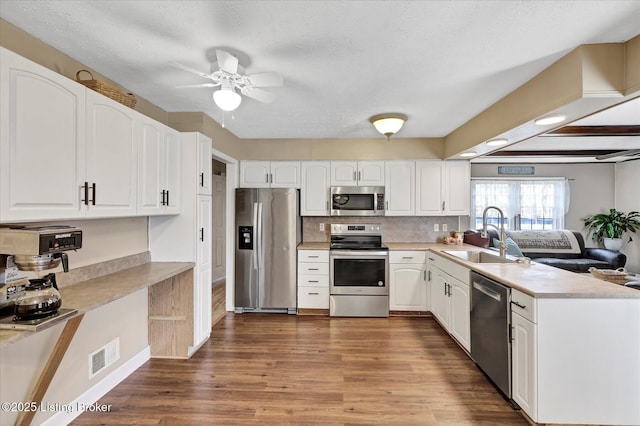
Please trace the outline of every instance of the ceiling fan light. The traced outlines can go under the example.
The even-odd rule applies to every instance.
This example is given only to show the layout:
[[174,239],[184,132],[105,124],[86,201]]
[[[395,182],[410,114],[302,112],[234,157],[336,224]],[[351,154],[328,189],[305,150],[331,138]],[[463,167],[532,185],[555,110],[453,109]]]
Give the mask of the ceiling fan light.
[[550,115],[548,116],[539,118],[534,121],[535,124],[543,126],[544,125],[550,125],[560,123],[566,120],[566,116],[564,115]]
[[371,117],[370,121],[374,126],[378,132],[384,135],[389,139],[394,134],[398,132],[403,126],[407,119],[407,117],[405,114],[395,113],[389,113],[387,114],[381,114]]
[[213,98],[216,105],[221,109],[225,111],[232,111],[236,109],[240,104],[242,99],[240,95],[232,88],[222,88],[213,93]]

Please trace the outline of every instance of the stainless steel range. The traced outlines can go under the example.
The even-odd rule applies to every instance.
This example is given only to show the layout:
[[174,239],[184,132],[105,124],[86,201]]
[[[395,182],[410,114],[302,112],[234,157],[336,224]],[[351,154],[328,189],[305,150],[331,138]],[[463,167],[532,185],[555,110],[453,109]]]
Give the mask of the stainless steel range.
[[357,317],[389,317],[389,263],[388,248],[382,244],[382,233],[380,224],[331,224],[330,257],[330,316]]

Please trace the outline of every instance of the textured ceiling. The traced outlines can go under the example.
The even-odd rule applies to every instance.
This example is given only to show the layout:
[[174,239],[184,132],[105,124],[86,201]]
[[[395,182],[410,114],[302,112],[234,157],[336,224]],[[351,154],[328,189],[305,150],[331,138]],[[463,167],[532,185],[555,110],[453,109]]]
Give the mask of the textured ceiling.
[[207,81],[169,65],[172,60],[207,72],[218,47],[235,54],[248,73],[275,71],[284,76],[284,86],[270,89],[277,99],[268,105],[246,98],[234,114],[226,113],[225,126],[240,138],[321,138],[380,137],[367,120],[371,115],[387,112],[403,112],[410,118],[397,137],[444,137],[581,44],[627,41],[640,32],[640,1],[168,1],[85,1],[1,0],[0,17],[110,78],[139,96],[168,111],[203,111],[221,124],[223,113],[212,104],[212,88],[178,89],[174,87]]

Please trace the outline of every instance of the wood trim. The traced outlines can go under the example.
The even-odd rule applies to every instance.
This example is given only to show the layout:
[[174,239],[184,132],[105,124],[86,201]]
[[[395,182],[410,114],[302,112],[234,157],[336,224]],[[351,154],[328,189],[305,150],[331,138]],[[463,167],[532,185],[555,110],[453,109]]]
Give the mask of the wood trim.
[[[45,394],[78,328],[80,323],[85,314],[79,314],[68,320],[51,353],[42,371],[27,400],[29,403],[34,403],[39,407]],[[37,411],[36,409],[29,411],[21,411],[15,423],[18,426],[25,426],[30,425]]]
[[431,312],[427,311],[419,311],[397,310],[391,310],[389,313],[390,316],[432,316]]
[[298,315],[323,315],[328,316],[329,314],[329,309],[325,309],[307,308],[299,308],[298,311]]
[[640,136],[640,125],[609,125],[607,126],[566,126],[543,134],[540,136],[571,136],[575,137],[579,136],[583,137],[600,136]]

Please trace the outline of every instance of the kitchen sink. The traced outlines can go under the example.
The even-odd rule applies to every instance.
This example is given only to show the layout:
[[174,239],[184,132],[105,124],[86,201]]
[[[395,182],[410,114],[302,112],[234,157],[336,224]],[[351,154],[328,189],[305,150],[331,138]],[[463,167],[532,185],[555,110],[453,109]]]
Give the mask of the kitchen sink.
[[464,260],[474,263],[515,263],[515,259],[510,256],[506,258],[500,257],[498,253],[494,254],[490,252],[479,250],[461,250],[459,251],[445,251],[445,253],[452,255]]

